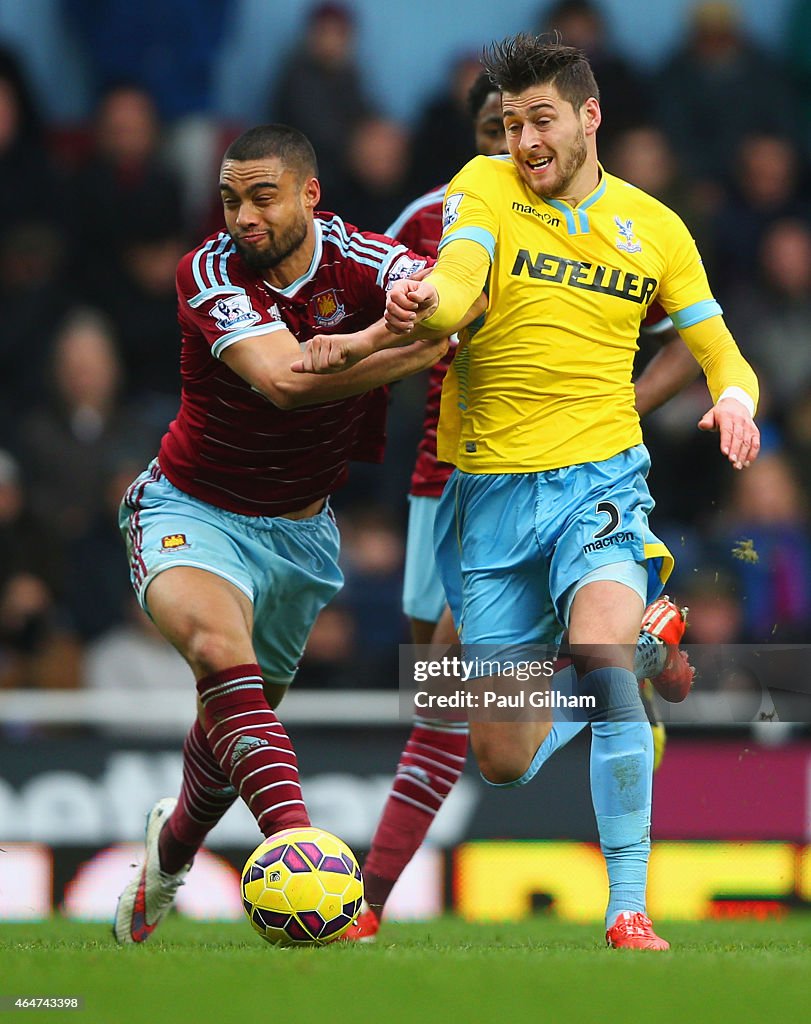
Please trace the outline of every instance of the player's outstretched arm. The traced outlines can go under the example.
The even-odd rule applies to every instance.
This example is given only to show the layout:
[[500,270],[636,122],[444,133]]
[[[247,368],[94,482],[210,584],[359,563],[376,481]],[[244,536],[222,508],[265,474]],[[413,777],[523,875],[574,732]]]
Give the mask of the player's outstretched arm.
[[392,349],[376,352],[342,374],[326,376],[291,372],[290,366],[300,355],[300,344],[288,330],[277,330],[271,333],[245,338],[225,349],[221,357],[231,370],[243,378],[256,390],[282,409],[290,409],[327,402],[360,394],[427,369],[444,355],[448,347],[448,339],[418,341]]
[[[430,345],[446,337],[446,333],[432,330],[421,323],[413,324],[409,333],[392,333],[385,317],[361,331],[351,334],[317,335],[307,343],[300,357],[291,364],[291,370],[296,373],[331,374],[345,371],[376,352],[420,342]],[[461,329],[481,314],[487,307],[487,297],[481,292],[453,330]],[[394,287],[408,282],[395,282]]]
[[[342,372],[373,353],[388,348],[400,346],[429,337],[434,341],[443,336],[435,332],[420,338],[412,337],[406,338],[401,333],[393,334],[382,319],[362,330],[351,334],[317,335],[306,343],[301,357],[291,365],[292,372],[323,374]],[[413,282],[422,281],[430,272],[433,267],[425,267],[407,279]]]
[[[434,267],[406,279],[395,281],[388,292],[384,317],[384,331],[375,326],[368,333],[331,340],[313,339],[304,354],[293,362],[294,372],[320,374],[335,373],[369,357],[370,350],[374,352],[419,340],[426,342],[447,337],[472,321],[487,308],[487,298],[483,291],[490,264],[489,252],[477,243],[462,239],[446,246]],[[426,322],[432,317],[436,317],[433,323]]]
[[414,340],[391,334],[382,319],[363,330],[350,334],[317,335],[306,343],[300,359],[293,362],[291,370],[297,373],[330,374],[344,371],[376,352],[388,348],[401,346]]

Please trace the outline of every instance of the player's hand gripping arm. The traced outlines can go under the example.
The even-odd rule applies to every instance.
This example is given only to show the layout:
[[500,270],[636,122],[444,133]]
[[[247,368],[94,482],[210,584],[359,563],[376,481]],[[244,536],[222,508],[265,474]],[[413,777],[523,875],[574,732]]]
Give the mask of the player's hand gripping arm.
[[418,324],[432,332],[449,334],[458,328],[466,312],[470,310],[484,289],[490,266],[490,255],[480,244],[468,239],[457,239],[440,250],[438,262],[429,275],[422,281],[406,280],[395,282],[387,297],[385,319],[388,329],[395,334],[410,334]]

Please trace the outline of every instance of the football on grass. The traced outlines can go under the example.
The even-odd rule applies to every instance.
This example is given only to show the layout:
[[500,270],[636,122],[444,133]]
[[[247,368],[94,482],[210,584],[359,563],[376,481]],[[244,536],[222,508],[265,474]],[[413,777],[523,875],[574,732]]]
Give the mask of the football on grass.
[[298,828],[281,831],[263,841],[249,857],[242,872],[241,889],[244,909],[253,927],[269,943],[282,946],[324,945],[340,937],[358,915],[363,897],[363,885],[361,871],[354,854],[341,839],[319,828]]

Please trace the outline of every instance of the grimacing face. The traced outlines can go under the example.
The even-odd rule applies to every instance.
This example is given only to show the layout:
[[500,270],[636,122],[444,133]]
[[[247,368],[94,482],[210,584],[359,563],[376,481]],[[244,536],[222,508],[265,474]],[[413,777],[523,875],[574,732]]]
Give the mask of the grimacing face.
[[521,178],[534,193],[543,198],[565,198],[576,192],[588,155],[586,132],[595,130],[599,122],[599,104],[591,98],[577,111],[560,96],[554,85],[546,84],[531,87],[518,94],[505,93],[502,98],[502,113],[509,150]]
[[295,254],[307,239],[309,223],[308,210],[312,211],[319,196],[317,180],[311,177],[302,182],[294,171],[284,166],[278,158],[269,158],[247,161],[224,160],[220,175],[220,188],[226,226],[241,256],[252,269],[259,272],[274,268]]

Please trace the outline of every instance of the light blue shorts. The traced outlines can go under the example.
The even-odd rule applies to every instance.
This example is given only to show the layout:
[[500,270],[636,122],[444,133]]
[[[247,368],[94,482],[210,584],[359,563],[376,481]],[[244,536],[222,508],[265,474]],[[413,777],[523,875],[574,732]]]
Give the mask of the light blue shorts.
[[439,498],[410,495],[409,500],[409,512],[403,586],[403,611],[409,617],[431,622],[438,622],[446,604],[445,594],[434,557],[434,524]]
[[119,525],[126,542],[132,582],[141,605],[147,611],[148,586],[158,574],[177,565],[200,568],[228,580],[251,600],[254,610],[253,645],[265,680],[285,685],[292,681],[317,615],[343,585],[343,576],[338,566],[339,533],[328,505],[314,517],[298,520],[273,517],[243,516],[217,508],[177,490],[161,473],[155,461],[129,488],[120,509]]
[[[672,555],[648,527],[648,515],[654,504],[645,482],[650,463],[647,451],[641,444],[604,461],[527,474],[467,474],[456,470],[446,485],[437,510],[435,536],[437,564],[457,627],[466,643],[552,643],[566,625],[572,597],[583,583],[595,579],[614,578],[638,591],[646,604],[658,597],[673,566]],[[635,566],[645,566],[644,576]]]

